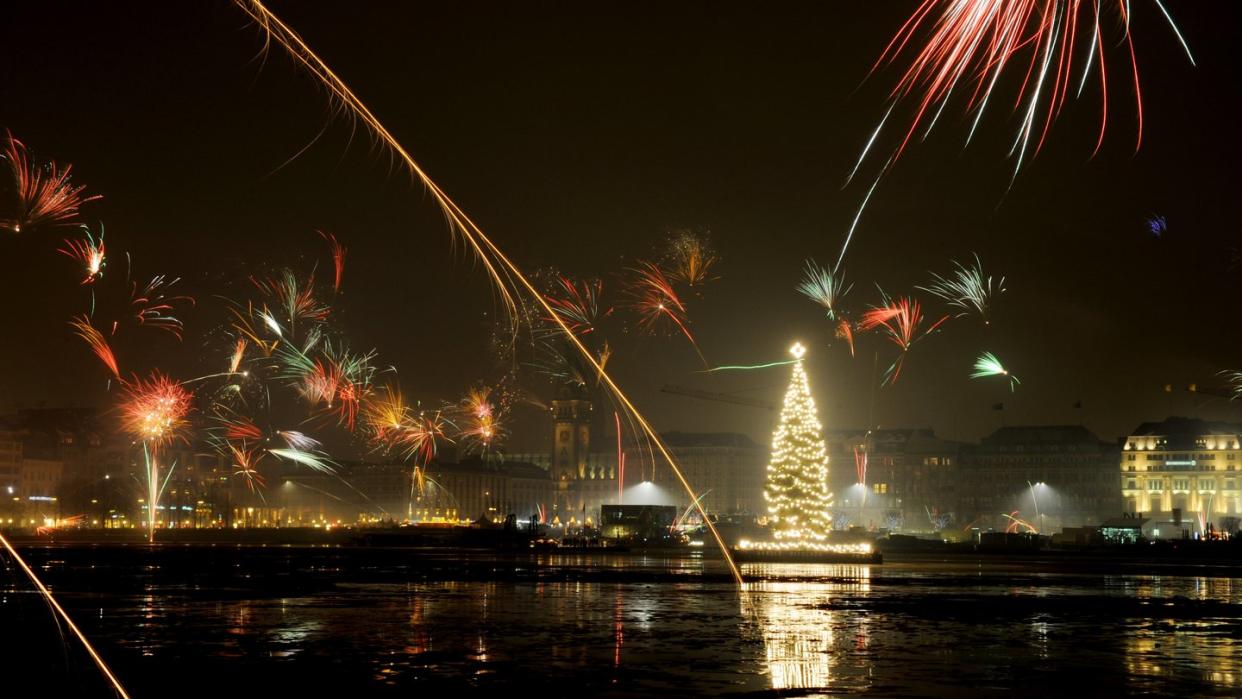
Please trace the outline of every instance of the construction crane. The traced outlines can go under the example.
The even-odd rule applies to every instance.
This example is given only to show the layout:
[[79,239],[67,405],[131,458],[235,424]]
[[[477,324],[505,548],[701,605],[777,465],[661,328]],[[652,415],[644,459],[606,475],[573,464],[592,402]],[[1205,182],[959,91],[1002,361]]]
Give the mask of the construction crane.
[[777,409],[776,403],[760,399],[743,397],[731,394],[706,391],[679,386],[666,384],[661,388],[661,392],[666,393],[685,396],[699,399],[761,408],[773,411]]

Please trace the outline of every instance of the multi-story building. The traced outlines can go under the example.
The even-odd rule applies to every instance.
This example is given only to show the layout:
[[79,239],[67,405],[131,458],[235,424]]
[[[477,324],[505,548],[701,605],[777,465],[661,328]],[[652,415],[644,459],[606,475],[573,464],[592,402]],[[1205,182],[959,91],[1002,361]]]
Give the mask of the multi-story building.
[[966,451],[958,470],[959,522],[966,527],[1026,530],[1026,525],[1042,531],[1054,531],[1064,527],[1097,525],[1119,513],[1123,505],[1117,495],[1115,476],[1118,450],[1116,446],[1103,441],[1081,425],[1002,427]]
[[[553,446],[550,453],[510,454],[505,459],[531,463],[549,472],[556,491],[543,508],[548,522],[598,522],[603,504],[668,504],[688,507],[692,499],[656,450],[631,440],[620,449],[590,451],[592,404],[583,393],[564,388],[551,403]],[[765,513],[763,490],[767,450],[741,434],[671,432],[660,436],[708,511],[718,513]],[[654,498],[653,502],[630,502],[634,499]],[[623,498],[619,485],[629,493]]]
[[1164,421],[1142,423],[1125,439],[1120,456],[1121,493],[1127,510],[1197,532],[1210,527],[1235,532],[1242,509],[1242,474],[1238,473],[1242,458],[1242,425],[1172,416]]
[[834,494],[834,517],[837,526],[859,526],[909,531],[932,531],[942,529],[953,521],[957,503],[956,486],[958,465],[964,444],[938,438],[930,428],[888,428],[871,430],[831,430],[826,433],[826,444],[829,457],[830,484]]
[[[764,494],[768,451],[745,435],[734,433],[692,433],[670,432],[661,435],[661,439],[671,452],[687,482],[694,488],[703,508],[710,513],[721,514],[744,513],[762,515],[766,513]],[[656,458],[655,463],[644,466],[650,481],[683,508],[690,504],[690,498],[685,488],[662,459]],[[645,457],[649,463],[653,459],[644,448],[632,447],[626,450],[626,462],[636,464]],[[627,474],[627,484],[636,484],[638,480]],[[657,503],[631,503],[636,504],[661,504]]]

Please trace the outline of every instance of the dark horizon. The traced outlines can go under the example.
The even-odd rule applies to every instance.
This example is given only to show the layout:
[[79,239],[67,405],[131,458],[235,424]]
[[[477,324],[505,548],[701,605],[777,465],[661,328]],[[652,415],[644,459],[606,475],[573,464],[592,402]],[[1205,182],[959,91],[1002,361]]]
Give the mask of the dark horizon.
[[[825,427],[930,426],[943,438],[973,441],[1005,424],[1083,424],[1110,442],[1145,421],[1176,415],[1239,421],[1234,404],[1183,388],[1219,389],[1219,371],[1241,367],[1235,350],[1242,334],[1221,307],[1235,293],[1233,166],[1241,150],[1228,131],[1239,97],[1229,30],[1241,9],[1225,4],[1169,4],[1199,63],[1192,68],[1155,8],[1136,8],[1134,19],[1145,104],[1143,146],[1134,154],[1134,106],[1122,79],[1110,94],[1110,127],[1101,153],[1092,159],[1099,96],[1089,91],[1066,108],[1043,149],[1006,191],[1012,164],[1004,155],[1015,124],[1001,109],[989,114],[975,143],[962,150],[965,127],[957,113],[907,153],[877,190],[843,265],[856,309],[878,299],[873,284],[903,294],[977,251],[987,272],[1007,279],[991,326],[960,317],[914,347],[896,387],[874,388],[894,348],[875,336],[862,338],[853,361],[815,305],[794,291],[807,257],[830,265],[863,195],[859,182],[840,187],[880,116],[895,69],[866,74],[909,8],[789,5],[780,14],[755,14],[748,6],[698,3],[638,13],[620,5],[585,7],[549,4],[479,11],[481,6],[332,8],[289,4],[274,7],[324,56],[436,178],[526,271],[550,267],[614,284],[621,268],[652,255],[670,228],[710,229],[722,274],[691,311],[692,328],[712,365],[781,360],[795,338],[811,346],[808,369]],[[44,3],[0,9],[0,39],[10,52],[0,75],[0,123],[41,157],[73,164],[75,181],[105,198],[84,208],[87,223],[102,222],[117,253],[131,250],[136,271],[178,276],[204,309],[261,268],[324,265],[317,229],[333,231],[350,250],[337,318],[358,347],[376,347],[380,366],[395,365],[405,391],[429,403],[455,399],[474,383],[498,376],[489,348],[489,320],[495,308],[483,274],[453,245],[433,205],[361,132],[330,116],[323,93],[278,50],[260,57],[261,33],[227,4],[111,7]],[[1,284],[12,340],[1,346],[0,412],[35,403],[111,405],[105,373],[65,323],[84,303],[70,261],[54,252],[64,235],[44,233],[0,241],[10,266]],[[660,431],[741,432],[766,445],[775,416],[767,411],[660,394],[664,383],[779,401],[786,372],[706,374],[684,338],[623,337],[611,365],[620,383]],[[187,335],[180,345],[157,333],[118,347],[134,372],[159,367],[187,378],[224,355],[206,310],[186,314]],[[975,355],[994,351],[1023,381],[1012,395],[1004,383],[967,379]],[[535,408],[519,408],[511,451],[530,451],[546,443]],[[1156,239],[1144,230],[1149,215],[1166,216],[1168,233]],[[119,256],[106,273],[124,274]]]

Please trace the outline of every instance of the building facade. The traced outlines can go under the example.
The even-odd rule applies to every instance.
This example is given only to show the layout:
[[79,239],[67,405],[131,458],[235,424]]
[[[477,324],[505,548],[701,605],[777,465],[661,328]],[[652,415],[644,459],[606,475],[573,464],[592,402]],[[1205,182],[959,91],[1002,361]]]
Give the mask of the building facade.
[[1002,427],[965,452],[959,470],[959,520],[965,528],[1055,531],[1065,527],[1095,526],[1120,514],[1123,505],[1117,493],[1115,475],[1119,449],[1113,444],[1105,442],[1081,425]]
[[[660,436],[675,458],[685,479],[694,489],[701,505],[709,513],[721,515],[743,513],[761,515],[767,514],[764,494],[768,450],[744,435],[735,433],[693,433],[669,432]],[[638,472],[648,472],[650,481],[674,502],[685,509],[692,502],[685,488],[665,461],[655,453],[654,457],[643,448],[633,447],[626,450],[627,470],[630,464],[638,464],[645,458],[648,462]],[[627,472],[627,485],[639,484],[639,479]]]
[[831,430],[826,433],[830,479],[834,495],[834,518],[836,527],[861,526],[871,529],[884,528],[903,531],[938,531],[955,521],[957,471],[964,444],[937,437],[931,428],[886,428],[871,430]]
[[1238,530],[1238,519],[1242,512],[1242,474],[1237,473],[1242,460],[1242,425],[1171,416],[1164,421],[1141,423],[1123,442],[1120,457],[1120,491],[1127,511],[1173,525],[1166,530],[1205,532],[1211,528],[1232,532]]

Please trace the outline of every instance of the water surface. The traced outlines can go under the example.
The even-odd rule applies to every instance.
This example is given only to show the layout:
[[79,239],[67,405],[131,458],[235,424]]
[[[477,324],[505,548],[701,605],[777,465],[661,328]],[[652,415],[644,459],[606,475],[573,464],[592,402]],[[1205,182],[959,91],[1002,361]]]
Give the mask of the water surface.
[[[249,696],[288,691],[303,695],[408,696],[417,692],[564,695],[734,694],[944,696],[1082,694],[1238,695],[1242,689],[1242,583],[1235,569],[1003,560],[994,558],[899,559],[877,566],[754,565],[743,568],[754,581],[739,591],[719,562],[679,556],[500,556],[334,548],[78,547],[27,548],[27,555],[136,697],[174,693],[179,696]],[[45,696],[106,693],[94,670],[75,644],[61,638],[37,595],[10,565],[0,583],[0,628],[17,644],[4,656],[9,675],[35,679]]]

